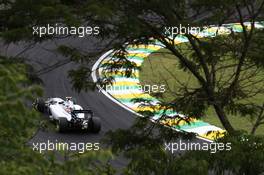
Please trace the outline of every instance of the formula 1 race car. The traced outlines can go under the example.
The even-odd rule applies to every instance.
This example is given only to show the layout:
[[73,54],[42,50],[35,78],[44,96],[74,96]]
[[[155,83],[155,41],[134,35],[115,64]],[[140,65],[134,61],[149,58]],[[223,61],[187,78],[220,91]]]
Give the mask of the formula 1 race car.
[[35,99],[37,100],[33,103],[33,107],[38,111],[42,113],[50,115],[49,116],[50,120],[55,122],[57,131],[62,132],[66,131],[70,129],[77,129],[86,130],[94,133],[98,133],[100,131],[101,127],[101,123],[99,118],[93,116],[93,112],[90,110],[83,110],[83,108],[79,105],[75,104],[75,103],[72,99],[72,97],[66,97],[66,101],[60,98],[48,98],[47,100],[39,99]]

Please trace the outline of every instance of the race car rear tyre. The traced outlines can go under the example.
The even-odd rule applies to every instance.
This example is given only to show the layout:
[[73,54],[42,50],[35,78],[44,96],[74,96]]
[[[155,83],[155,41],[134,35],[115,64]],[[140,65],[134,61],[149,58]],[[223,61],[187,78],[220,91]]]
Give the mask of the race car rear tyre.
[[89,130],[93,133],[99,133],[99,132],[101,129],[101,122],[100,118],[96,117],[92,117],[89,122]]
[[59,132],[64,132],[68,130],[68,122],[66,118],[59,118],[56,122],[56,130]]
[[46,106],[45,101],[43,99],[39,98],[40,99],[37,99],[35,103],[36,103],[36,108],[39,112],[44,113],[45,113],[47,109]]

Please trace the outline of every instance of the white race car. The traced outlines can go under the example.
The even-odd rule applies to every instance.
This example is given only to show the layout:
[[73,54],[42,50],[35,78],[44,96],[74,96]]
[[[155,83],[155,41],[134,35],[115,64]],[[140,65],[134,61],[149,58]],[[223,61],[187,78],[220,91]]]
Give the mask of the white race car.
[[48,114],[50,119],[55,122],[56,126],[56,128],[59,132],[63,132],[68,130],[71,129],[77,129],[86,130],[94,133],[98,133],[100,131],[101,127],[100,119],[98,117],[94,117],[92,111],[90,110],[83,110],[83,108],[79,105],[75,104],[71,97],[66,97],[66,101],[60,98],[49,98],[46,100],[41,99],[37,99],[33,104],[34,108],[39,111],[39,112]]

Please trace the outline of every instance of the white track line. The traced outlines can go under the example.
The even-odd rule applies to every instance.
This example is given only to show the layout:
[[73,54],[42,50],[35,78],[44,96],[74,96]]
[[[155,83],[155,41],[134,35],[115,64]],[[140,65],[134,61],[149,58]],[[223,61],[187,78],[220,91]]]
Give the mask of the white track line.
[[[100,64],[103,60],[107,58],[110,54],[114,52],[114,50],[109,50],[100,57],[93,66],[92,69],[92,73],[91,75],[94,82],[95,83],[97,83],[98,79],[96,74]],[[133,113],[134,114],[138,116],[143,117],[142,115],[134,111],[122,103],[120,102],[112,96],[99,85],[98,84],[96,85],[99,90],[99,92],[101,92],[107,97],[114,102],[128,111]],[[196,138],[212,143],[214,141],[198,136],[197,134]],[[182,131],[165,125],[164,126],[174,130],[178,132],[184,132]],[[156,121],[152,119],[149,119],[153,122],[156,123]]]
[[[94,82],[95,83],[97,83],[98,80],[96,75],[97,69],[98,69],[101,62],[105,59],[112,53],[113,53],[114,50],[109,50],[109,51],[102,55],[96,62],[93,66],[92,69],[92,73],[91,75]],[[127,106],[120,102],[116,99],[113,97],[108,93],[99,85],[98,84],[96,85],[99,90],[99,92],[101,92],[111,100],[120,106],[133,113],[137,115],[142,117],[143,116],[137,113],[131,109],[127,107]]]

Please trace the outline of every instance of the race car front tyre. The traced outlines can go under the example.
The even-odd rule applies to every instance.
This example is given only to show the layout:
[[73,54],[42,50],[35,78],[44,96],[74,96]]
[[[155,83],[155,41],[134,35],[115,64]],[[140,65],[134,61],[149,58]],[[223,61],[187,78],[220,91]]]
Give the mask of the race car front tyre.
[[64,132],[68,130],[68,122],[66,118],[59,118],[56,122],[56,130],[59,132]]
[[47,108],[44,100],[40,98],[38,98],[35,103],[36,103],[36,108],[39,112],[44,113],[46,112]]
[[101,129],[101,123],[100,118],[96,117],[92,117],[89,122],[89,130],[93,133],[99,133],[99,132]]

